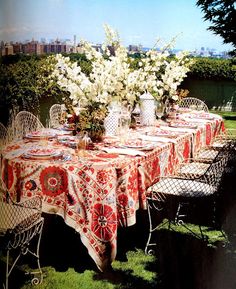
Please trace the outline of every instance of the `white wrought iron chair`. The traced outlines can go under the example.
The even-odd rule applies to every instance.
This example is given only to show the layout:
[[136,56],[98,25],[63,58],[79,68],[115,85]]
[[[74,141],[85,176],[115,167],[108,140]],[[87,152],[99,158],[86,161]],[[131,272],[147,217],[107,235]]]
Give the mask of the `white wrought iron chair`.
[[5,144],[7,135],[7,129],[0,121],[0,149],[1,151],[1,147]]
[[37,266],[37,270],[27,273],[34,275],[30,282],[35,285],[41,283],[43,278],[42,271],[40,266],[39,251],[44,219],[41,214],[42,212],[42,201],[40,196],[33,197],[23,202],[16,203],[12,201],[8,194],[0,194],[0,252],[4,253],[4,257],[6,253],[6,273],[4,283],[3,285],[5,289],[9,289],[9,278],[19,259],[25,255],[29,254],[36,258]]
[[197,161],[202,162],[211,163],[216,156],[217,156],[219,151],[226,150],[230,161],[236,161],[236,130],[226,130],[225,132],[216,137],[212,144],[202,149],[194,156],[194,160]]
[[[1,171],[2,154],[2,147],[6,144],[7,134],[7,130],[5,126],[0,122],[0,173]],[[0,182],[0,194],[2,189],[1,182],[0,180]]]
[[[188,225],[189,221],[198,225],[200,230],[200,235],[195,236],[204,240],[206,237],[202,230],[202,221],[207,221],[208,225],[214,226],[216,209],[216,201],[221,183],[225,167],[227,163],[227,157],[219,157],[209,165],[206,169],[202,169],[202,173],[193,174],[195,173],[177,174],[170,176],[161,176],[159,181],[152,186],[147,191],[147,205],[149,224],[149,234],[145,249],[145,253],[149,254],[153,253],[153,249],[156,244],[152,239],[153,233],[162,225],[160,222],[156,222],[156,215],[160,214],[164,209],[167,215],[167,220],[169,224],[169,229],[171,223],[184,226],[188,230],[195,235],[195,234]],[[207,203],[205,214],[209,213],[211,218],[204,220],[199,220],[204,216],[203,209]],[[200,207],[200,215],[198,210]],[[211,211],[209,205],[211,205]]]
[[14,133],[16,138],[22,138],[26,136],[26,134],[31,132],[43,129],[44,127],[43,125],[37,117],[33,114],[27,111],[21,111],[16,115],[14,123],[15,125],[15,133]]
[[205,102],[197,98],[191,97],[187,97],[185,98],[180,102],[179,107],[182,108],[190,108],[196,110],[202,110],[206,112],[209,112],[208,106],[205,103]]
[[53,104],[50,108],[49,112],[50,120],[50,127],[53,128],[57,128],[61,126],[60,122],[62,114],[62,106],[59,104]]

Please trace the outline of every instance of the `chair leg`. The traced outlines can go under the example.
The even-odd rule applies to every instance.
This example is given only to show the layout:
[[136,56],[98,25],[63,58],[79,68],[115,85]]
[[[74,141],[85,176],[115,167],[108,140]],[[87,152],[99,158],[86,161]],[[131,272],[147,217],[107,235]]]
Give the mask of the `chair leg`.
[[187,212],[184,212],[183,209],[184,209],[190,204],[187,202],[179,202],[178,205],[176,213],[174,222],[177,224],[181,224],[185,222],[184,221],[183,219],[187,217]]
[[[153,232],[156,231],[165,225],[170,220],[166,220],[168,221],[164,223],[154,224],[153,219],[156,214],[153,213],[155,212],[159,213],[164,209],[163,205],[166,199],[160,196],[157,200],[153,201],[154,200],[147,200],[147,207],[149,223],[149,232],[148,237],[145,248],[145,254],[152,255],[155,253],[155,249],[152,249],[157,246],[157,243],[155,242],[151,242]],[[153,217],[151,216],[154,215]]]
[[[37,285],[42,283],[43,278],[43,274],[40,263],[40,257],[39,252],[41,239],[43,226],[44,220],[43,218],[41,221],[42,222],[38,224],[37,233],[38,234],[37,239],[36,251],[34,252],[30,250],[28,250],[28,254],[29,253],[35,257],[37,261],[37,271],[34,271],[28,272],[25,274],[29,274],[34,275],[34,276],[31,281],[32,286],[33,285]],[[37,275],[38,277],[35,276]]]
[[[33,227],[29,229],[29,231],[15,235],[14,240],[10,241],[9,242],[7,248],[6,271],[5,281],[4,288],[7,289],[9,288],[9,277],[21,256],[23,256],[29,253],[30,254],[36,258],[37,262],[37,270],[35,271],[30,272],[26,272],[26,274],[33,274],[34,276],[31,281],[31,285],[36,285],[41,283],[43,279],[43,274],[40,263],[39,255],[39,251],[40,245],[43,226],[44,220],[42,217],[41,220]],[[10,257],[10,250],[20,249],[18,254],[15,258],[12,264],[10,265],[9,261]],[[31,240],[35,237],[36,239],[37,237],[36,242],[37,242],[35,252],[29,248]],[[38,275],[37,277],[35,276]]]
[[190,204],[189,202],[181,202],[181,200],[178,204],[178,205],[174,221],[175,224],[178,225],[182,226],[190,232],[196,237],[199,239],[205,240],[207,239],[202,230],[202,228],[200,224],[198,225],[200,233],[201,238],[197,233],[192,230],[191,229],[184,220],[188,215],[187,209],[188,211]]
[[152,234],[153,232],[153,228],[151,214],[151,206],[149,202],[147,200],[147,207],[149,223],[149,233],[145,248],[145,254],[151,255],[154,254],[154,250],[150,249],[149,248],[149,247],[156,246],[156,243],[151,243]]

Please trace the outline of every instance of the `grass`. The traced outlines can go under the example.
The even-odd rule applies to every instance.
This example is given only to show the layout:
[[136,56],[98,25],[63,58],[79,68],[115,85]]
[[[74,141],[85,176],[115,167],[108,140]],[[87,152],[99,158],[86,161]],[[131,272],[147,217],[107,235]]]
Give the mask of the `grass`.
[[218,112],[213,111],[211,112],[216,113],[222,116],[224,120],[225,126],[226,128],[231,129],[236,129],[236,112],[230,112],[216,111]]
[[185,223],[185,225],[178,225],[173,223],[169,224],[168,220],[164,219],[162,223],[163,224],[158,225],[161,230],[171,230],[177,233],[184,235],[192,236],[198,238],[199,240],[203,240],[204,239],[206,241],[206,245],[210,247],[216,248],[219,242],[226,243],[229,241],[225,232],[220,230],[216,230],[206,226],[201,226],[201,232],[198,225],[189,223]]
[[[90,262],[90,256],[80,253],[85,249],[77,245],[78,239],[74,246],[68,240],[74,239],[72,231],[61,224],[52,226],[42,241],[42,252],[47,249],[41,259],[43,267],[44,277],[43,283],[36,286],[36,289],[129,289],[155,289],[180,289],[190,288],[197,289],[204,288],[209,289],[236,288],[235,276],[236,260],[236,227],[235,223],[236,215],[236,197],[227,193],[226,210],[224,223],[226,228],[226,235],[222,235],[222,231],[210,230],[207,226],[202,229],[207,238],[207,242],[201,241],[199,227],[188,223],[194,234],[182,226],[171,225],[171,231],[163,225],[157,235],[157,254],[153,256],[145,255],[144,250],[146,241],[147,225],[141,218],[140,225],[135,229],[126,227],[123,234],[118,235],[118,257],[112,264],[112,271],[101,273]],[[9,281],[12,289],[33,289],[29,279],[23,274],[21,265],[18,269],[14,269]],[[225,120],[225,128],[236,129],[236,112],[219,112]],[[0,262],[0,272],[4,273],[5,266],[4,262]],[[54,237],[58,244],[51,241]],[[76,263],[84,265],[78,268]],[[226,248],[221,247],[227,243]],[[130,233],[125,231],[131,229]]]
[[[121,289],[143,289],[168,288],[163,286],[163,274],[158,263],[158,259],[167,258],[157,254],[152,256],[146,255],[142,249],[138,248],[134,248],[125,253],[127,259],[123,260],[115,260],[112,265],[112,270],[102,273],[96,270],[86,269],[79,273],[75,268],[70,267],[66,270],[59,270],[51,266],[43,267],[44,277],[43,282],[35,287],[37,289]],[[206,227],[203,228],[204,233],[208,238],[207,242],[201,240],[200,235],[199,227],[190,223],[189,225],[194,234],[182,226],[172,225],[170,232],[164,224],[159,231],[159,245],[158,252],[165,255],[169,253],[169,260],[176,258],[176,250],[183,250],[188,252],[189,256],[194,256],[196,249],[201,251],[202,257],[208,259],[209,252],[202,253],[205,250],[215,250],[220,243],[224,243],[227,239],[223,236],[221,231],[214,230],[210,230]],[[14,288],[27,289],[33,289],[29,279],[26,280],[21,271],[21,277],[11,277],[10,281]],[[15,283],[18,278],[22,280],[18,288]],[[187,247],[194,243],[194,250]],[[177,261],[183,263],[188,266],[186,261]],[[170,248],[169,243],[173,244]],[[164,252],[168,249],[168,253]],[[83,260],[78,261],[83,263]],[[168,245],[166,248],[166,242]]]
[[[82,272],[78,272],[73,268],[69,268],[65,271],[62,272],[51,266],[43,267],[44,277],[43,282],[34,288],[41,289],[115,289],[148,288],[153,289],[157,287],[157,274],[156,270],[149,270],[156,264],[156,257],[145,255],[143,251],[137,248],[136,250],[127,252],[127,261],[114,261],[113,265],[113,270],[103,273],[92,270],[85,270]],[[27,281],[23,276],[23,272],[19,271],[10,277],[10,283],[14,288],[29,289],[33,289],[29,279]]]

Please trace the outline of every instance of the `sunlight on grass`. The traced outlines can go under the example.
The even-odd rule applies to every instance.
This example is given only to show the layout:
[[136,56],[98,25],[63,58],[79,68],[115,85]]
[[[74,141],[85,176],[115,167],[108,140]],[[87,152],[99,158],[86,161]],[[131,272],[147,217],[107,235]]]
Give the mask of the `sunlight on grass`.
[[[70,268],[65,272],[59,272],[55,271],[55,269],[51,267],[47,267],[43,268],[44,273],[45,271],[46,276],[43,280],[42,284],[37,285],[37,289],[92,289],[90,288],[99,289],[101,288],[106,289],[110,289],[115,288],[112,284],[106,283],[102,281],[98,280],[94,280],[95,273],[96,272],[87,270],[82,273],[77,273],[74,269]],[[28,283],[24,285],[21,289],[32,289],[32,285]]]
[[177,233],[188,235],[199,238],[199,239],[203,239],[203,235],[208,246],[212,246],[215,247],[218,242],[226,243],[229,241],[225,232],[221,230],[215,230],[209,227],[203,226],[201,226],[201,232],[199,225],[192,224],[188,223],[186,223],[183,225],[179,225],[172,223],[171,224],[169,228],[169,223],[165,218],[162,223],[159,227],[160,229],[158,230],[169,230],[169,229]]
[[[153,267],[156,260],[154,256],[146,256],[142,250],[135,251],[131,251],[127,253],[127,257],[128,261],[122,262],[118,261],[114,261],[112,265],[113,267],[113,271],[102,273],[98,273],[91,270],[87,270],[81,273],[76,272],[74,269],[70,268],[65,272],[57,272],[53,267],[44,267],[43,270],[46,276],[45,276],[42,284],[37,285],[37,289],[105,289],[152,288],[156,288],[157,284],[157,274],[155,268],[151,271],[149,268]],[[32,289],[32,286],[29,282],[20,288],[22,289]]]
[[146,269],[147,264],[155,262],[155,258],[156,257],[152,256],[145,255],[144,251],[140,250],[135,250],[137,251],[129,251],[127,254],[128,261],[124,262],[114,261],[113,266],[114,270],[129,271],[130,269],[130,274],[133,276],[141,278],[149,282],[154,280],[156,277],[156,272],[152,272]]
[[236,129],[236,112],[232,112],[216,111],[210,111],[216,114],[221,115],[224,119],[224,123],[226,128],[231,129]]

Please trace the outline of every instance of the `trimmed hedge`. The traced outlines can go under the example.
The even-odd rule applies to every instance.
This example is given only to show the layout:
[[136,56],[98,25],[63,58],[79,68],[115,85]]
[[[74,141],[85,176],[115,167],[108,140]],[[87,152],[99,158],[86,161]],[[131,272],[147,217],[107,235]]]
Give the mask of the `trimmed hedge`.
[[236,58],[232,59],[222,59],[200,58],[195,58],[195,62],[191,68],[191,71],[187,74],[192,78],[200,79],[213,80],[232,80],[236,81]]

